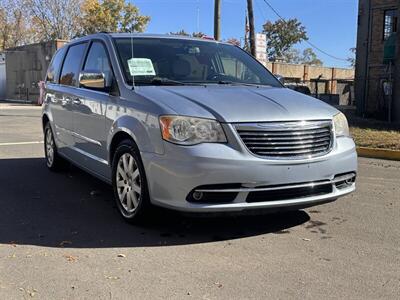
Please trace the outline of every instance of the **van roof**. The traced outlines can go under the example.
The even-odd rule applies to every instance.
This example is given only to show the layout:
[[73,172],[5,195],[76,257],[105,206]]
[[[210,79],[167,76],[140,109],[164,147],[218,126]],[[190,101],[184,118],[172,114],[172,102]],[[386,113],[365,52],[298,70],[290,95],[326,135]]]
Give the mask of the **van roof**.
[[130,37],[137,38],[154,38],[173,39],[192,40],[208,42],[221,43],[226,43],[224,42],[220,42],[208,37],[202,38],[170,34],[160,34],[138,33],[117,33],[99,32],[101,33],[97,33],[78,38],[78,39],[74,40],[73,42],[80,40],[84,40],[97,37],[106,35],[113,38],[132,38]]

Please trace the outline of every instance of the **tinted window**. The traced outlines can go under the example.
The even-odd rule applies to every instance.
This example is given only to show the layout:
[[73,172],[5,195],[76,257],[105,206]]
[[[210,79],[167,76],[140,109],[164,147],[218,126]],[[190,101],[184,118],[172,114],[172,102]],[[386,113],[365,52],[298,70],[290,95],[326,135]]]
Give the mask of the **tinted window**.
[[85,49],[87,43],[83,43],[69,47],[63,66],[60,79],[60,84],[74,86],[76,86],[78,79],[78,75],[81,62]]
[[55,84],[58,80],[58,77],[62,63],[66,51],[65,47],[58,50],[53,57],[53,58],[49,66],[46,77],[46,81],[49,82],[55,82]]
[[95,42],[91,45],[84,67],[84,71],[99,71],[105,74],[107,86],[111,86],[112,76],[112,71],[106,50],[101,42]]
[[232,45],[207,41],[187,40],[183,39],[147,38],[116,38],[115,43],[124,74],[128,84],[132,84],[132,76],[136,85],[147,85],[154,84],[155,79],[168,79],[171,81],[179,81],[187,84],[194,83],[217,84],[221,82],[232,82],[236,83],[268,85],[281,87],[281,85],[273,75],[250,55],[239,48]]

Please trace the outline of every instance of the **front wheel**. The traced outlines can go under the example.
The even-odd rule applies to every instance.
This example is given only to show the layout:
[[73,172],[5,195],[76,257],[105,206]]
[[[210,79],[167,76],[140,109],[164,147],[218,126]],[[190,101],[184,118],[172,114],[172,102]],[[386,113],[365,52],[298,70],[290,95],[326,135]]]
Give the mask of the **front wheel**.
[[112,175],[114,195],[118,209],[125,220],[131,223],[142,222],[148,214],[151,208],[146,178],[144,168],[136,145],[131,140],[125,140],[119,144],[114,155],[112,171]]

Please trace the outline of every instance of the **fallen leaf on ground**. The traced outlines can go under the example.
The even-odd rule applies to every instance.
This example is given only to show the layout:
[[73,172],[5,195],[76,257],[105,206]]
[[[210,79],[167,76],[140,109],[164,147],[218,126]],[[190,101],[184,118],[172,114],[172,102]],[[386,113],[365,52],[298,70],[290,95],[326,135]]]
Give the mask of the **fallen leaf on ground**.
[[311,241],[311,239],[306,238],[302,238],[303,241]]
[[127,256],[124,254],[118,254],[117,257],[120,257],[125,258]]
[[67,259],[69,262],[73,262],[77,261],[78,258],[70,255],[63,255],[63,257]]

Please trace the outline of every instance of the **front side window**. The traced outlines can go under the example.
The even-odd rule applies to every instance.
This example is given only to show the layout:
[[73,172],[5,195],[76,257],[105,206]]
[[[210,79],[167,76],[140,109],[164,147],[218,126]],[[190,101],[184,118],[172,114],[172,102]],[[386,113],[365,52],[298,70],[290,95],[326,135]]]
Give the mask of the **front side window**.
[[66,49],[65,47],[60,49],[55,53],[55,54],[49,66],[46,76],[46,81],[52,83],[57,83],[58,79],[58,77],[62,63]]
[[83,43],[75,45],[69,47],[66,57],[64,61],[61,73],[60,80],[60,84],[71,86],[77,86],[79,70],[86,46],[86,43]]
[[392,34],[397,32],[397,11],[396,9],[392,9],[390,10],[386,10],[384,16],[384,37],[383,35],[384,40],[387,40]]
[[101,42],[93,42],[90,48],[84,67],[84,71],[98,71],[104,74],[106,79],[106,84],[107,86],[111,85],[112,77],[113,77],[108,56],[106,50]]
[[244,84],[254,84],[281,87],[281,85],[274,76],[251,56],[239,48],[231,45],[207,41],[163,38],[115,38],[115,43],[123,73],[128,84],[143,85],[153,85],[162,82],[170,84],[211,84],[227,83]]

